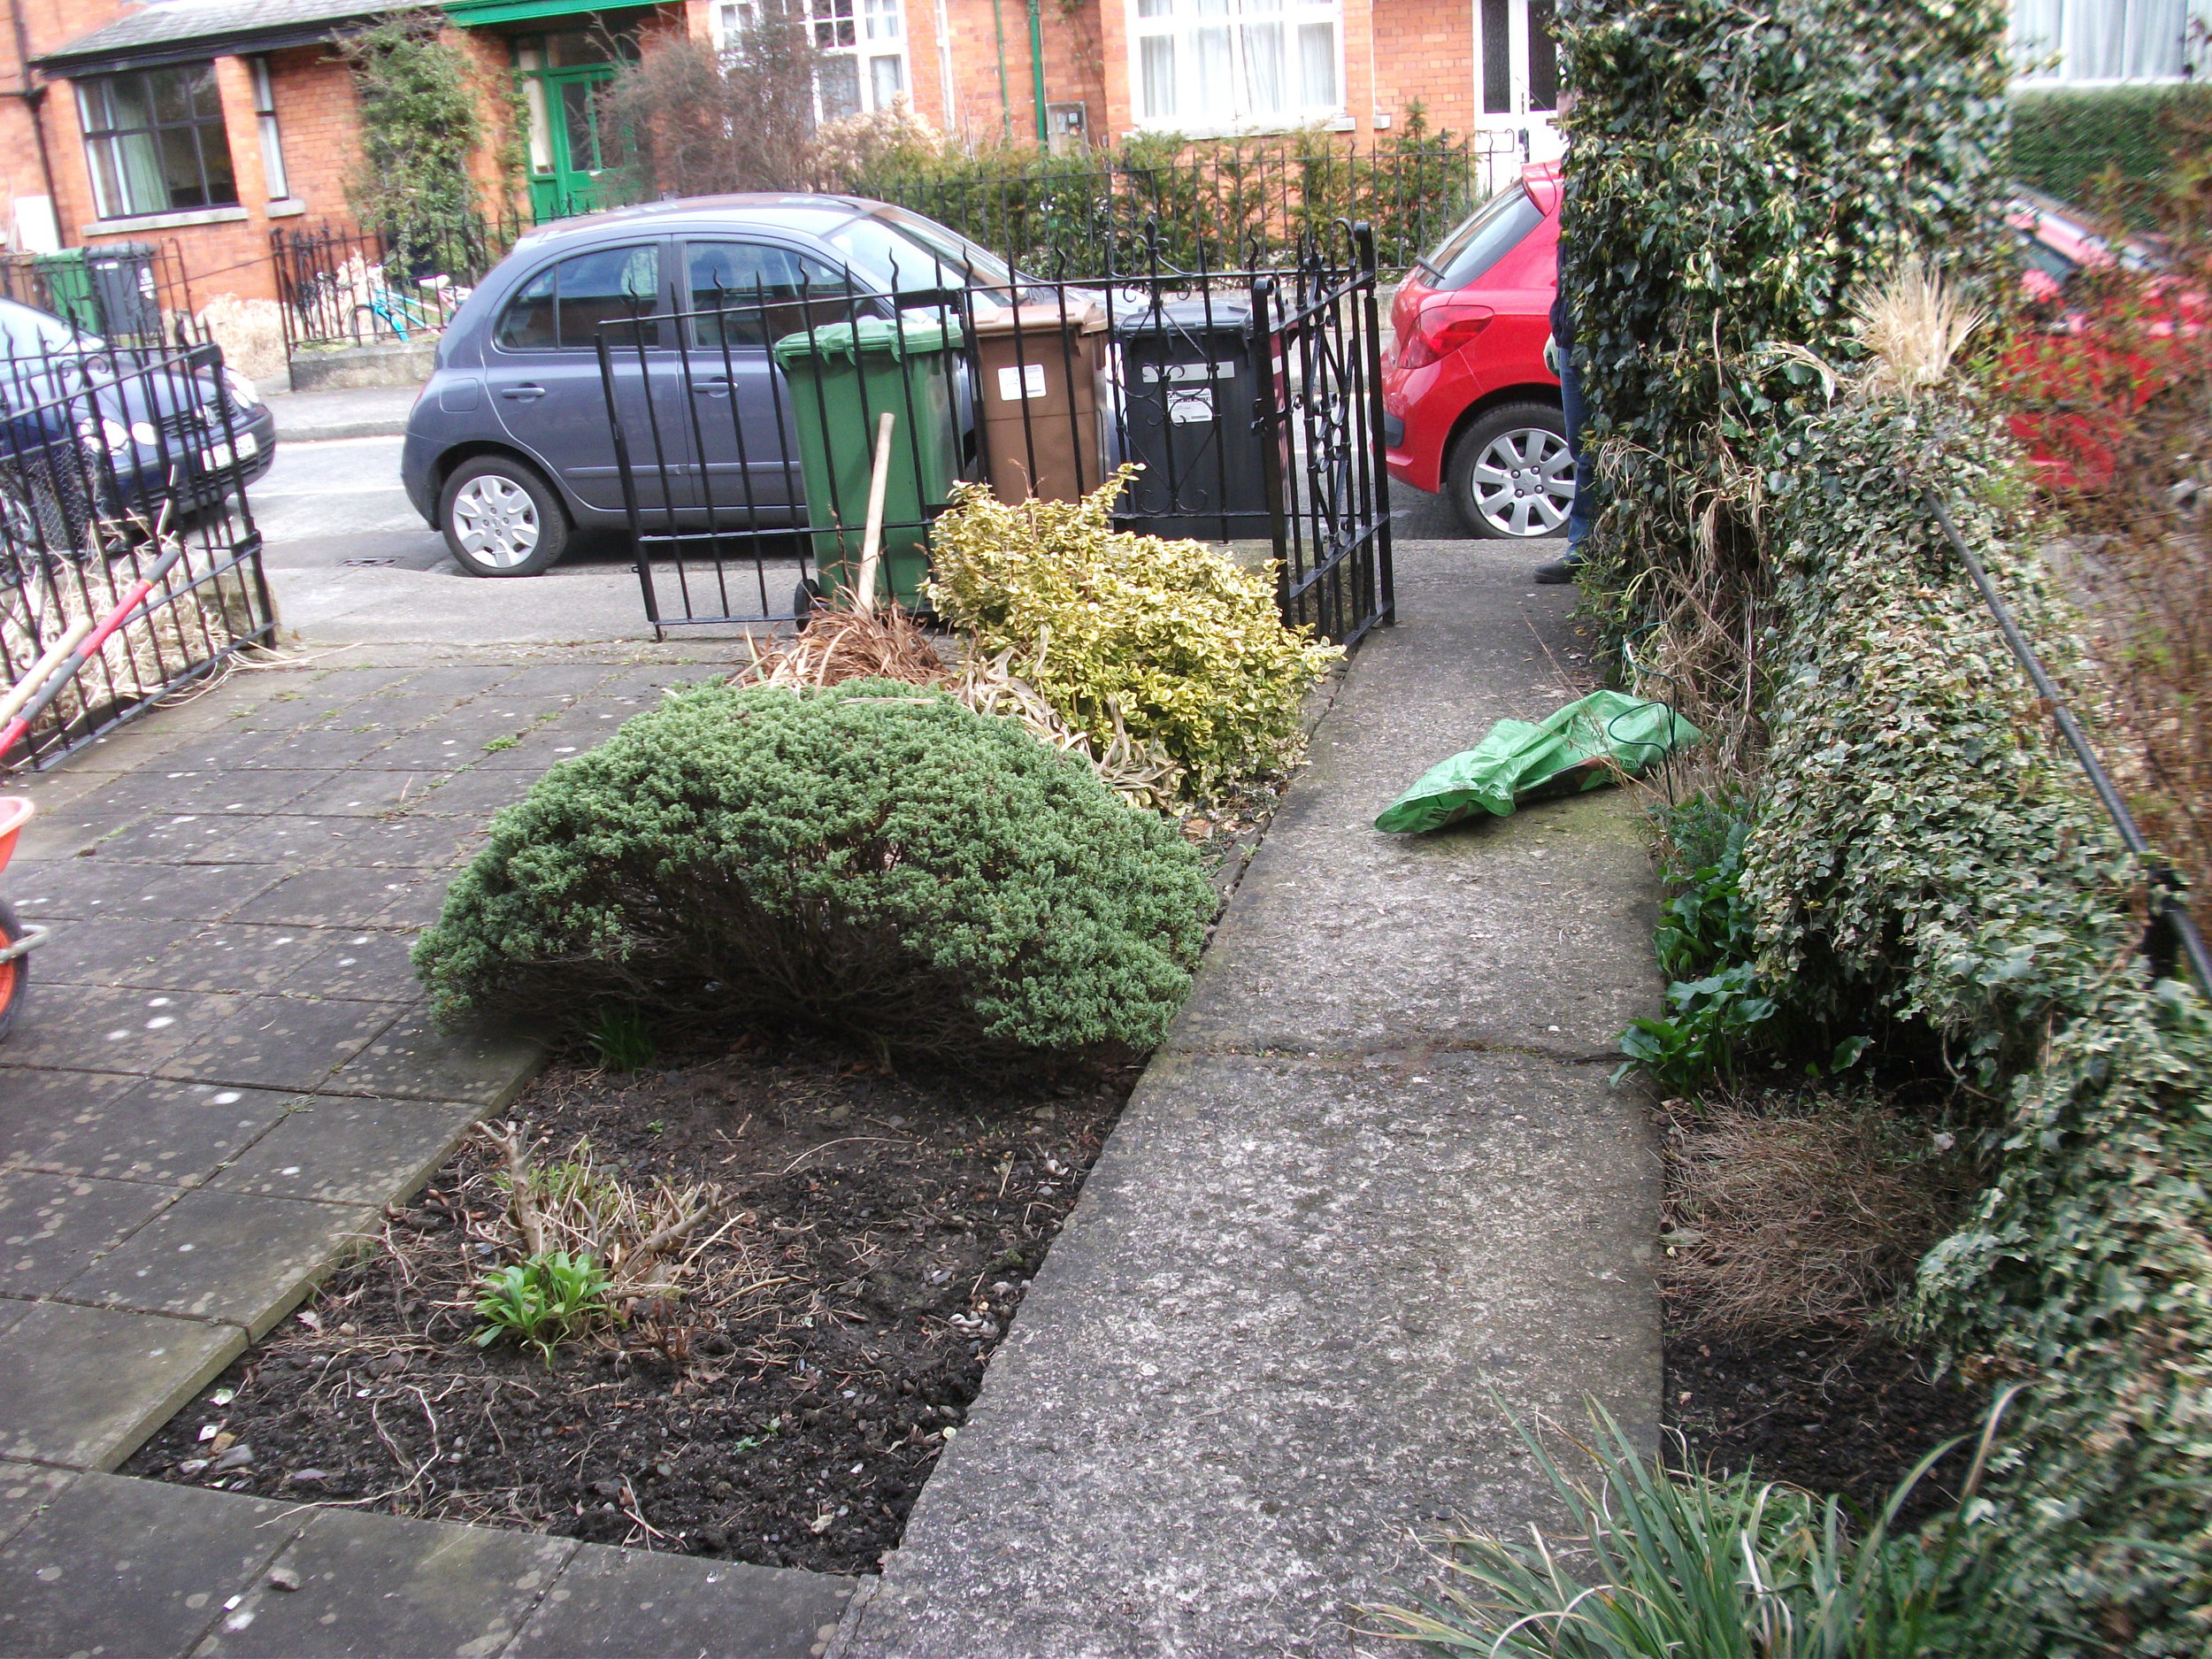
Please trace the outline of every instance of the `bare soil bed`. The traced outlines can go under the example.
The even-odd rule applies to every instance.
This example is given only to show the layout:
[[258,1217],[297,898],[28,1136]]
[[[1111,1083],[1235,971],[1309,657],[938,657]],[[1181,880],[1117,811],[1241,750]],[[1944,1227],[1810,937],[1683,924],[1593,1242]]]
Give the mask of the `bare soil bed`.
[[565,1156],[582,1141],[599,1171],[638,1189],[658,1179],[718,1186],[717,1233],[669,1299],[649,1303],[603,1334],[560,1346],[552,1365],[505,1340],[479,1347],[472,1283],[498,1256],[503,1156],[486,1138],[472,1139],[412,1203],[388,1210],[381,1245],[335,1274],[309,1304],[233,1366],[129,1462],[127,1472],[264,1495],[553,1532],[599,1541],[845,1573],[874,1570],[975,1394],[986,1365],[1135,1080],[1133,1066],[1018,1086],[884,1074],[866,1065],[751,1046],[626,1077],[558,1064],[532,1086],[513,1113],[546,1158]]
[[[1666,1334],[1667,1419],[1684,1436],[1692,1459],[1721,1471],[1755,1470],[1759,1475],[1821,1494],[1841,1492],[1869,1514],[1876,1513],[1915,1463],[1945,1440],[1976,1433],[1988,1401],[1981,1391],[1961,1386],[1955,1377],[1934,1381],[1920,1355],[1864,1329],[1839,1326],[1775,1336]],[[1954,1502],[1970,1453],[1963,1448],[1925,1477],[1903,1513],[1910,1524]]]

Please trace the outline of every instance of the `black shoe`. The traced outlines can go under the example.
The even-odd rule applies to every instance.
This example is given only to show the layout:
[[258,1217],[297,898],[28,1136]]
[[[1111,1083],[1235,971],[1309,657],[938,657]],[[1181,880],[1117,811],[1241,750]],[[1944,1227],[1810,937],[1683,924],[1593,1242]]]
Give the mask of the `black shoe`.
[[1572,582],[1584,560],[1579,552],[1571,552],[1560,559],[1536,568],[1532,576],[1537,585],[1563,585]]

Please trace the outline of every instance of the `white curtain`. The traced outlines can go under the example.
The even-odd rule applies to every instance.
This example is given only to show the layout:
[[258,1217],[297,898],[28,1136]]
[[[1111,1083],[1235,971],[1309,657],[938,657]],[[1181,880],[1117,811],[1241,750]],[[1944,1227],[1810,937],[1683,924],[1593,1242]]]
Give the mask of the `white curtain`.
[[1148,35],[1141,38],[1141,70],[1146,119],[1173,119],[1178,113],[1175,42],[1171,35]]
[[2059,83],[2180,78],[2188,58],[2191,0],[2013,0],[2012,36],[2016,68],[2028,81]]
[[1338,104],[1335,26],[1326,22],[1302,24],[1298,32],[1302,104],[1309,109],[1335,109]]
[[1283,26],[1278,22],[1246,25],[1243,31],[1248,114],[1256,117],[1272,116],[1285,110]]

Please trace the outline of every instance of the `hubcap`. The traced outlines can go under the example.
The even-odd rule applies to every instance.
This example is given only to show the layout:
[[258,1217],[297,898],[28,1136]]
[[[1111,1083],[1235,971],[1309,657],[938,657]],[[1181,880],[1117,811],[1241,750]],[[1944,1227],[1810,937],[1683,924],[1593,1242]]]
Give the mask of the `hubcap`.
[[511,569],[526,560],[537,548],[541,532],[535,504],[529,493],[510,479],[488,473],[466,482],[454,496],[450,513],[456,540],[471,557],[489,568]]
[[1501,434],[1481,450],[1471,471],[1471,491],[1477,515],[1500,536],[1530,537],[1552,534],[1564,523],[1571,508],[1575,494],[1573,461],[1563,437],[1543,428],[1522,428]]

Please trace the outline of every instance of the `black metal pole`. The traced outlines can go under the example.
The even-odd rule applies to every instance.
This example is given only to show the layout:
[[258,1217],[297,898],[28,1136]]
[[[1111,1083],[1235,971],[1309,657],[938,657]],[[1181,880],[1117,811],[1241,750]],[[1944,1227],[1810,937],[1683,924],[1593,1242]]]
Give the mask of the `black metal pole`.
[[[2055,722],[2131,853],[2146,865],[2154,892],[2151,902],[2153,935],[2144,945],[2160,977],[2170,977],[2176,941],[2202,988],[2212,993],[2212,956],[2186,908],[2175,872],[2150,847],[2079,725],[1977,557],[1932,489],[1923,488],[1922,496],[1989,608],[2008,647],[2025,669],[2039,695],[2051,706]],[[2170,941],[2154,937],[2162,926],[2170,930]]]

